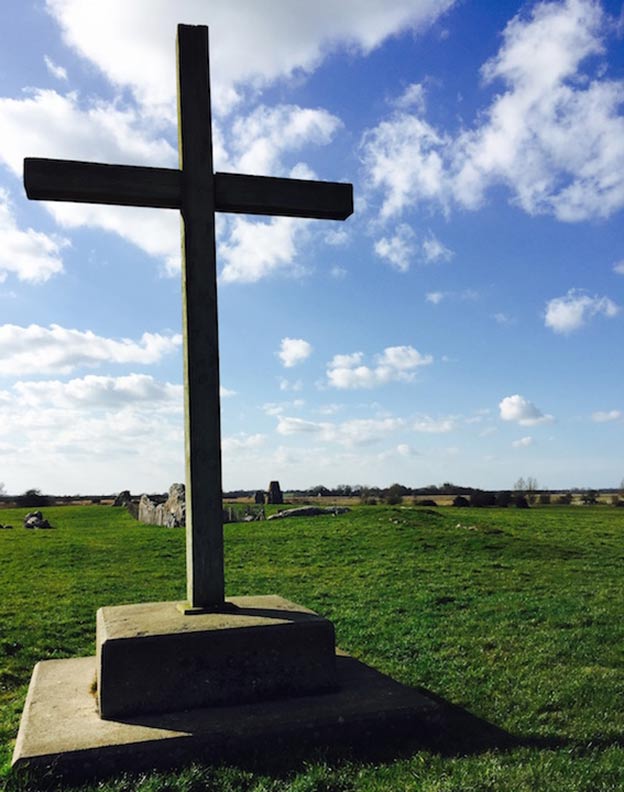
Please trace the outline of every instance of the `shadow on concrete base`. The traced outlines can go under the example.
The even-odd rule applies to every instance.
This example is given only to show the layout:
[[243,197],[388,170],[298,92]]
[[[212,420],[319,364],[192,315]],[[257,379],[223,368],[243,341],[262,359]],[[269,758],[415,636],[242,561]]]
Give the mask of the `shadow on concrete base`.
[[468,735],[473,742],[476,734],[481,733],[480,750],[506,744],[507,735],[422,689],[410,688],[339,652],[337,656],[338,691],[256,703],[112,720],[100,719],[94,689],[96,658],[43,661],[35,667],[13,757],[14,770],[31,776],[75,780],[113,775],[121,772],[172,768],[196,761],[207,763],[228,763],[249,767],[283,766],[321,751],[336,756],[393,758],[419,748],[450,749]]

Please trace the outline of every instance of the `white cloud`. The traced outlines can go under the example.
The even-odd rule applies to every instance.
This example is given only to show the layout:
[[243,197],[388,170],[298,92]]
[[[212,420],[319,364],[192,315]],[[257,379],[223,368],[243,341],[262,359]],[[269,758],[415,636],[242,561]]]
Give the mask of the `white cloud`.
[[609,297],[591,297],[579,290],[571,289],[565,296],[552,299],[547,303],[545,313],[545,325],[557,333],[568,334],[584,326],[588,320],[598,315],[602,315],[608,318],[613,318],[619,313],[620,309]]
[[66,328],[53,324],[48,328],[33,324],[27,327],[6,324],[0,326],[0,373],[4,376],[16,374],[37,376],[48,373],[66,374],[79,367],[94,367],[103,363],[114,364],[152,364],[178,349],[182,342],[182,337],[178,334],[168,336],[145,332],[139,341],[124,339],[119,340],[98,336],[92,332]]
[[310,421],[298,418],[279,415],[277,430],[279,434],[286,436],[303,434],[316,436],[321,442],[337,444],[348,447],[369,445],[378,442],[390,434],[405,427],[404,419],[391,417],[380,419],[355,419],[339,423]]
[[311,354],[313,350],[311,344],[303,339],[295,339],[286,337],[281,340],[280,349],[278,355],[284,367],[290,368],[307,359]]
[[426,294],[426,301],[430,302],[435,305],[439,304],[445,297],[447,293],[440,291],[433,291],[435,292],[430,292]]
[[448,261],[453,257],[454,253],[437,239],[434,234],[430,232],[428,237],[424,241],[422,245],[423,253],[424,257],[427,262]]
[[[300,149],[310,144],[324,145],[330,142],[341,123],[337,117],[322,109],[313,109],[287,105],[280,105],[273,107],[259,106],[249,115],[237,117],[232,126],[232,133],[230,140],[234,168],[237,172],[267,175],[281,175],[281,156],[286,152]],[[310,173],[304,173],[300,170],[293,178],[312,178]]]
[[44,282],[54,275],[63,271],[63,264],[61,256],[62,249],[69,244],[68,240],[57,236],[45,234],[32,229],[22,230],[18,227],[12,208],[7,191],[0,187],[0,282],[4,281],[8,273],[14,273],[21,281]]
[[597,411],[592,414],[592,421],[599,423],[602,423],[616,421],[624,417],[624,413],[621,411],[616,409],[608,411]]
[[501,325],[507,325],[514,324],[514,318],[503,312],[498,312],[493,315],[494,320]]
[[218,249],[220,261],[224,262],[221,275],[224,282],[255,282],[279,270],[289,270],[296,273],[297,253],[308,234],[308,228],[311,221],[287,217],[276,217],[266,221],[253,221],[240,217],[235,217],[230,222],[230,231],[227,241],[222,241]]
[[529,436],[526,436],[512,442],[512,447],[517,448],[523,448],[531,446],[533,443],[533,437]]
[[315,422],[293,417],[285,417],[280,414],[278,417],[278,424],[277,429],[278,433],[285,436],[305,433],[308,434],[322,433],[331,426],[331,424]]
[[229,389],[225,388],[224,386],[220,386],[220,396],[223,400],[223,398],[228,398],[232,397],[236,395],[236,391]]
[[414,379],[416,370],[422,366],[430,365],[434,358],[430,355],[423,355],[411,346],[387,347],[384,352],[375,356],[376,367],[363,366],[364,355],[360,352],[344,355],[335,355],[328,365],[327,372],[328,382],[330,386],[342,389],[370,388],[396,381],[410,382]]
[[265,403],[262,408],[266,415],[273,416],[281,415],[285,409],[285,404],[271,403]]
[[317,410],[319,414],[328,416],[337,414],[339,412],[343,409],[344,405],[333,403],[320,406]]
[[411,346],[397,346],[385,348],[383,353],[376,357],[377,362],[381,368],[389,368],[395,371],[411,371],[419,366],[431,364],[432,360],[432,356],[423,356]]
[[405,423],[404,419],[391,417],[382,419],[355,419],[338,424],[336,428],[336,440],[341,444],[348,446],[356,446],[372,444],[378,442],[390,434],[404,427]]
[[426,301],[430,302],[435,305],[439,304],[444,300],[474,301],[479,299],[480,296],[478,292],[472,289],[466,289],[460,292],[450,291],[436,291],[427,293],[425,297]]
[[407,224],[402,224],[397,227],[394,235],[389,238],[384,237],[376,242],[374,248],[377,255],[388,260],[399,272],[407,272],[415,255],[416,249],[414,242],[415,235],[412,229]]
[[[197,0],[182,0],[174,9],[161,2],[157,9],[139,0],[130,4],[112,0],[105,10],[93,8],[86,15],[82,4],[73,0],[47,0],[48,10],[60,24],[66,43],[98,66],[117,88],[130,87],[139,105],[99,102],[70,93],[63,96],[54,91],[35,90],[25,99],[0,99],[0,120],[4,140],[0,156],[18,175],[24,155],[123,163],[174,166],[178,155],[162,135],[163,128],[170,134],[175,122],[175,85],[174,34],[178,19],[212,24],[213,34],[211,53],[213,99],[219,109],[232,109],[243,91],[255,92],[275,79],[316,68],[332,49],[346,46],[367,54],[389,36],[403,29],[423,30],[454,1],[401,0],[388,9],[378,0],[369,0],[357,9],[347,6],[326,15],[318,5],[306,12],[276,1],[273,14],[251,2],[235,9],[228,2],[214,2],[207,6]],[[247,114],[230,119],[231,136],[226,141],[218,122],[215,126],[215,162],[221,170],[225,166],[245,172],[283,174],[286,168],[281,158],[304,146],[328,144],[342,123],[325,109],[282,105],[270,108],[260,105]],[[267,223],[237,218],[220,238],[224,281],[253,282],[279,269],[301,272],[292,265],[306,236],[304,223],[287,218],[276,218]],[[176,275],[180,266],[178,213],[100,205],[51,203],[46,206],[58,223],[67,228],[86,226],[112,231],[161,261],[165,274]],[[290,171],[294,177],[303,178],[311,173],[303,162]],[[47,57],[48,68],[60,77],[59,68]],[[250,241],[251,235],[261,240],[256,248]]]
[[48,55],[44,55],[44,62],[49,73],[55,78],[63,81],[67,81],[68,77],[67,72],[65,68],[55,63]]
[[[177,166],[177,151],[136,110],[101,101],[83,103],[77,93],[60,94],[51,90],[35,90],[24,99],[0,98],[0,125],[2,132],[0,158],[21,181],[24,157],[42,157],[142,165]],[[44,206],[61,226],[68,228],[87,226],[115,233],[151,255],[161,259],[167,272],[176,274],[180,269],[179,212],[156,209],[57,202],[43,202]]]
[[337,247],[346,245],[349,241],[349,233],[344,229],[333,229],[324,233],[324,240],[326,244]]
[[13,388],[21,406],[40,408],[45,406],[99,408],[112,409],[139,402],[160,403],[171,403],[181,411],[183,402],[183,386],[155,380],[152,376],[143,374],[132,374],[119,377],[91,375],[65,382],[55,380],[33,381],[19,381],[14,384]]
[[177,167],[177,151],[161,136],[157,136],[156,131],[136,109],[100,100],[83,100],[75,91],[62,95],[53,90],[33,90],[23,99],[0,98],[0,121],[2,125],[2,144],[0,158],[21,179],[24,157],[45,157],[168,167]]
[[250,435],[243,433],[236,435],[224,437],[221,444],[223,455],[236,456],[243,452],[256,449],[263,446],[266,442],[267,438],[264,434],[258,433]]
[[464,130],[454,138],[442,134],[417,115],[399,111],[364,135],[361,148],[370,188],[382,192],[381,219],[387,219],[415,207],[420,201],[429,201],[446,211],[452,200],[472,210],[482,206],[489,188],[499,184],[508,187],[513,201],[529,214],[551,214],[563,222],[610,216],[624,205],[624,117],[618,112],[624,99],[624,82],[585,70],[589,57],[602,55],[609,24],[600,4],[591,0],[569,0],[536,4],[529,15],[518,15],[506,26],[500,51],[482,67],[485,84],[502,84],[503,90],[498,92],[487,109],[479,115],[473,128]]
[[416,113],[422,115],[425,111],[425,89],[422,83],[412,83],[405,88],[402,94],[393,100],[392,103],[395,107],[401,110],[406,110],[411,109]]
[[262,405],[262,409],[266,415],[273,416],[278,416],[283,414],[286,409],[300,409],[305,405],[305,401],[301,399],[295,399],[295,400],[288,402],[275,403],[275,402],[266,403]]
[[484,428],[479,434],[479,437],[485,437],[490,436],[496,433],[498,430],[496,427],[492,426]]
[[347,276],[348,272],[346,268],[336,265],[330,269],[330,276],[336,280],[343,280]]
[[417,432],[434,434],[447,433],[453,430],[456,425],[456,420],[452,417],[448,417],[439,419],[435,419],[429,416],[420,416],[412,425],[412,429]]
[[60,225],[68,229],[73,228],[88,227],[108,231],[118,235],[161,262],[161,273],[167,276],[179,276],[181,256],[180,251],[180,220],[178,211],[137,207],[60,203],[46,203],[46,207]]
[[184,472],[183,411],[182,386],[155,380],[147,375],[132,374],[118,378],[92,375],[66,382],[56,381],[18,382],[0,398],[0,444],[10,450],[15,477],[10,486],[16,492],[34,484],[55,492],[66,492],[70,481],[73,491],[87,492],[118,491],[130,485],[136,491],[152,491],[160,487],[163,491],[174,480],[180,480]]
[[514,395],[503,398],[499,404],[500,418],[505,421],[513,421],[523,426],[532,426],[540,424],[552,422],[554,419],[552,415],[544,414],[532,403],[519,394]]
[[420,201],[433,200],[444,202],[445,168],[441,152],[448,141],[423,120],[405,113],[399,113],[365,133],[362,143],[362,156],[370,188],[385,192],[380,214],[382,219],[386,220],[403,212],[405,208],[414,208]]
[[279,387],[281,391],[293,391],[297,392],[303,390],[303,384],[302,380],[291,381],[286,378],[279,378]]
[[617,274],[624,275],[624,260],[618,262],[613,265],[613,271]]
[[[145,118],[135,109],[101,101],[82,101],[77,93],[60,94],[50,90],[37,90],[24,99],[0,99],[0,124],[2,131],[0,158],[21,179],[24,156],[30,156],[144,165],[177,166],[177,152],[161,135],[162,127]],[[322,144],[329,141],[341,122],[326,111],[304,109],[294,106],[279,106],[271,109],[259,107],[250,115],[235,119],[232,156],[239,171],[269,172],[276,176],[284,170],[279,158],[283,153],[310,143]],[[307,238],[309,221],[277,216],[267,221],[235,217],[224,223],[225,232],[219,235],[219,255],[223,262],[223,281],[253,282],[279,269],[289,269],[293,272],[298,250]],[[180,265],[179,213],[171,210],[45,201],[44,206],[64,228],[92,227],[115,233],[161,261],[166,274],[177,275]],[[309,169],[301,163],[290,172],[297,178],[309,177]],[[215,158],[228,159],[222,142],[215,152]],[[39,247],[50,239],[37,237]]]
[[510,186],[518,203],[530,214],[551,213],[563,220],[576,220],[594,216],[609,216],[624,200],[623,183],[613,179],[613,174],[622,164],[624,146],[613,141],[622,137],[624,123],[616,113],[624,95],[622,84],[614,81],[594,79],[584,84],[579,79],[581,63],[589,57],[603,52],[604,15],[599,5],[589,0],[568,0],[562,3],[542,3],[535,6],[530,18],[515,17],[506,27],[502,49],[482,69],[486,82],[502,80],[507,90],[496,97],[487,114],[487,122],[473,132],[465,133],[457,144],[464,161],[456,179],[459,199],[468,206],[478,205],[488,184],[501,180]]
[[356,53],[368,53],[380,45],[386,38],[403,30],[423,31],[453,4],[453,0],[396,0],[391,4],[378,0],[336,4],[331,0],[319,0],[311,5],[274,0],[259,3],[254,0],[241,0],[235,4],[225,0],[179,0],[175,4],[162,0],[110,0],[105,4],[85,4],[80,0],[47,0],[47,8],[60,24],[66,42],[80,54],[95,63],[114,84],[129,87],[140,102],[153,112],[175,114],[175,61],[174,40],[176,25],[181,20],[188,24],[208,24],[211,28],[211,70],[213,85],[213,99],[218,110],[227,110],[235,104],[245,86],[260,88],[279,78],[312,71],[333,51],[345,47]]

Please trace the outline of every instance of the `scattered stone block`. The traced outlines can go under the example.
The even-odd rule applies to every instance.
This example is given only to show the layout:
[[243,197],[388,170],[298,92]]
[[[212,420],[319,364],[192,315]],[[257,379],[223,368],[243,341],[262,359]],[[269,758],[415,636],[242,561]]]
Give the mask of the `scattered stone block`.
[[41,511],[29,512],[24,518],[23,523],[25,529],[48,529],[52,528],[48,520],[44,518]]

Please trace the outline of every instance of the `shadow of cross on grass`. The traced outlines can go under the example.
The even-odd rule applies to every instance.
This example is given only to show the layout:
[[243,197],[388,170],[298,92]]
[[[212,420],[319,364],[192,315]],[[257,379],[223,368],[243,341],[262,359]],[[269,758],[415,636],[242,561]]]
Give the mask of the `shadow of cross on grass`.
[[219,376],[215,233],[215,211],[224,212],[344,220],[353,212],[352,184],[217,173],[213,169],[208,43],[208,27],[179,25],[177,40],[179,140],[179,169],[130,166],[29,158],[24,161],[24,183],[28,197],[34,199],[179,209],[182,216],[182,274],[186,473],[187,584],[188,612],[218,611],[226,608],[224,588]]

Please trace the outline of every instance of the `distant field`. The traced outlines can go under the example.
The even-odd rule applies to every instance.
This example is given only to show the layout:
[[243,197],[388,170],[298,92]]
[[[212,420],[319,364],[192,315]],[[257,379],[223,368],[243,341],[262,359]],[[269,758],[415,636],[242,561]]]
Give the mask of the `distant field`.
[[[624,557],[624,510],[604,507],[552,507],[529,509],[426,509],[414,507],[358,506],[348,515],[226,525],[226,571],[228,594],[277,593],[310,607],[334,621],[340,647],[404,683],[423,686],[508,731],[519,740],[519,748],[443,757],[424,751],[389,763],[313,762],[294,773],[263,775],[235,767],[190,769],[91,787],[109,792],[125,790],[268,790],[275,791],[422,790],[427,792],[534,791],[598,792],[624,789],[624,603],[621,589]],[[124,510],[99,505],[43,509],[56,530],[27,531],[20,527],[25,510],[2,510],[0,521],[17,527],[0,535],[0,784],[14,790],[29,789],[6,774],[32,667],[37,660],[94,653],[94,615],[99,605],[184,598],[184,537],[182,531],[138,524]]]

